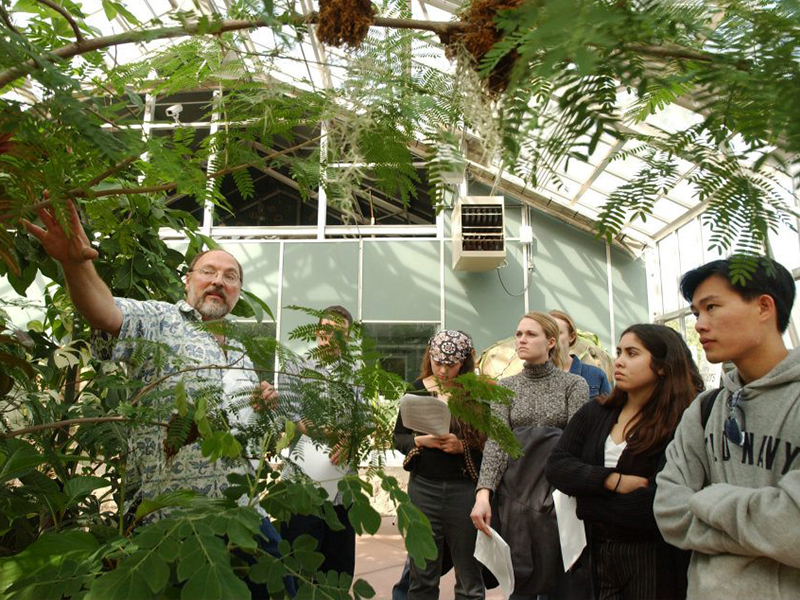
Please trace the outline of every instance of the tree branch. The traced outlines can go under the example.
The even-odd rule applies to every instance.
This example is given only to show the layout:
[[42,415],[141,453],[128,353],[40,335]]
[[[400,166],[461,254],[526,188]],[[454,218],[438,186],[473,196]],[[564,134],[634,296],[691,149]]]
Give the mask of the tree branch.
[[[225,168],[206,175],[206,179],[214,179],[247,168],[258,166],[265,162],[277,157],[297,150],[317,142],[323,137],[318,136],[289,148],[274,152],[257,160],[252,162]],[[130,188],[117,188],[92,192],[87,192],[79,191],[74,194],[75,197],[82,197],[95,198],[115,195],[134,194],[152,193],[169,190],[177,187],[178,182],[171,182],[169,183],[153,186]]]
[[[132,155],[97,176],[88,182],[85,187],[90,188],[98,184],[115,173],[131,164],[140,157],[137,155]],[[79,190],[71,190],[71,192],[78,191]]]
[[[67,59],[90,52],[118,45],[190,36],[200,34],[200,25],[196,22],[188,22],[183,25],[128,32],[78,41],[61,47],[50,53],[54,58]],[[439,35],[450,33],[465,28],[465,24],[461,22],[426,21],[409,19],[397,19],[377,17],[373,25],[378,27],[414,29],[431,31]],[[262,20],[240,19],[236,20],[224,20],[218,23],[203,23],[203,34],[214,35],[231,31],[254,29],[269,26]],[[36,62],[32,59],[0,72],[0,89],[37,68]],[[296,26],[318,22],[318,13],[312,13],[308,16],[296,15],[286,15],[280,19],[287,25]]]
[[[74,188],[66,192],[64,195],[75,198],[96,198],[117,195],[154,193],[177,188],[178,182],[171,182],[165,184],[150,186],[130,188],[118,188],[96,191],[86,191],[80,188]],[[317,142],[324,136],[320,135],[289,148],[274,152],[255,161],[222,169],[207,175],[206,179],[214,179],[246,168],[259,166],[264,162],[307,146]],[[138,156],[131,156],[92,179],[85,187],[91,187],[138,159]],[[28,206],[24,210],[35,212],[42,208],[51,207],[51,200],[44,200]],[[9,221],[12,217],[8,215],[1,215],[0,222]]]
[[629,45],[627,48],[640,54],[661,58],[671,58],[696,61],[701,62],[716,62],[719,57],[706,53],[696,52],[675,46],[666,47],[645,45]]
[[0,17],[9,29],[14,33],[22,37],[22,34],[16,28],[11,20],[10,16],[6,10],[4,5],[0,1]]
[[57,12],[67,20],[74,33],[78,43],[84,42],[85,39],[76,22],[72,16],[68,11],[51,0],[37,0],[37,2],[43,4]]
[[[2,434],[2,438],[7,439],[34,432],[91,423],[114,422],[122,422],[135,420],[127,417],[115,416],[109,417],[93,417],[69,419],[57,422],[42,424],[21,429],[10,431]],[[170,424],[160,421],[147,421],[148,424],[157,425],[166,427]]]

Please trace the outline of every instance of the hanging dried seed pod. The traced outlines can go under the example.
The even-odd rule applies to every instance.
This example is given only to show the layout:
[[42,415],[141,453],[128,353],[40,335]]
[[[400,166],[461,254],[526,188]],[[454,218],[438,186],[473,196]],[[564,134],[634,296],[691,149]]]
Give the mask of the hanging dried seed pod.
[[324,44],[337,47],[346,45],[357,49],[366,37],[370,26],[374,23],[375,15],[371,2],[367,0],[320,0],[319,20],[317,28],[317,38]]
[[[467,9],[460,16],[461,21],[467,24],[466,29],[452,33],[447,40],[447,45],[453,48],[457,45],[463,45],[478,65],[486,54],[501,38],[502,34],[497,28],[494,21],[498,12],[517,8],[526,0],[473,0]],[[491,72],[486,83],[490,92],[501,93],[506,89],[511,71],[518,57],[517,51],[513,50],[501,59]],[[449,50],[448,54],[451,58],[457,54],[454,50]]]

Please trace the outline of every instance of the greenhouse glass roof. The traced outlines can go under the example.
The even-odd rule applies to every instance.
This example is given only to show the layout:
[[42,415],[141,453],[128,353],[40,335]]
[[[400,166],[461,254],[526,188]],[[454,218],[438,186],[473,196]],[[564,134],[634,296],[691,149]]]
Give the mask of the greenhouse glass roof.
[[[625,142],[604,134],[591,155],[584,160],[575,159],[556,165],[557,177],[542,179],[534,190],[527,182],[531,170],[508,174],[496,158],[467,150],[471,176],[503,194],[509,195],[589,231],[610,194],[629,181],[643,166],[641,159],[629,154],[621,157],[620,152],[631,149]],[[322,89],[341,86],[349,63],[347,51],[321,45],[314,35],[305,36],[304,41],[289,48],[278,44],[271,29],[263,28],[242,31],[237,43],[229,49],[252,72],[305,89]],[[623,226],[614,241],[634,252],[652,246],[703,212],[704,206],[698,199],[692,177],[699,166],[679,160],[678,184],[658,198],[648,219],[636,218]],[[127,6],[141,22],[152,22],[155,18],[168,26],[182,10],[188,17],[228,12],[232,0],[141,0]],[[702,120],[702,116],[692,110],[691,100],[676,104],[671,104],[642,122],[630,122],[622,125],[637,133],[653,135],[678,131]],[[413,49],[412,60],[415,66],[435,69],[454,77],[454,64],[446,58],[437,37],[431,33],[427,44],[417,43]],[[412,18],[431,21],[451,21],[456,19],[459,3],[448,0],[410,0]],[[85,0],[82,7],[89,15],[85,21],[104,35],[123,33],[131,26],[118,16],[109,20],[99,0]],[[122,64],[137,60],[167,44],[178,43],[182,38],[122,45],[110,49],[106,59]],[[791,178],[775,170],[775,181],[785,193],[785,202],[792,207],[797,206]],[[624,89],[618,89],[617,104],[624,107],[633,103],[634,96]],[[307,14],[317,10],[317,1],[299,0],[295,8]],[[467,143],[474,132],[460,132]],[[373,27],[371,35],[382,35],[382,30]],[[732,139],[727,142],[734,146],[738,140]]]

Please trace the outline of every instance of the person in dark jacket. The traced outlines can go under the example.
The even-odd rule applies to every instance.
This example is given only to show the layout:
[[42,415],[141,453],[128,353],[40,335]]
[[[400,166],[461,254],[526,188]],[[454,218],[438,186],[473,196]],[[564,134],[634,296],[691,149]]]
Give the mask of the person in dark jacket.
[[557,321],[559,329],[559,343],[562,353],[562,369],[566,372],[578,375],[584,378],[589,386],[589,393],[590,399],[600,396],[608,395],[611,391],[607,375],[603,369],[583,362],[574,354],[570,352],[577,339],[577,328],[572,318],[566,312],[559,310],[552,310],[548,313]]
[[[403,466],[411,472],[408,489],[410,499],[425,515],[431,523],[434,540],[438,548],[437,558],[420,567],[411,561],[409,600],[436,600],[439,596],[439,583],[445,544],[449,548],[456,575],[455,598],[459,600],[481,600],[486,596],[480,565],[474,556],[476,536],[469,517],[480,465],[485,436],[460,420],[452,418],[450,432],[443,436],[419,434],[406,428],[398,414],[394,435],[395,447],[407,456]],[[423,356],[420,377],[414,383],[414,388],[422,392],[426,391],[446,402],[458,385],[454,380],[457,376],[474,371],[474,351],[472,339],[462,331],[442,330],[432,337]]]
[[688,555],[665,543],[658,530],[653,512],[656,473],[664,466],[664,453],[684,411],[698,392],[699,376],[686,344],[677,332],[663,325],[637,324],[624,331],[619,342],[614,376],[616,384],[613,394],[584,405],[570,421],[547,463],[547,479],[561,491],[577,499],[577,516],[586,522],[593,568],[593,583],[597,600],[637,600],[685,597]]

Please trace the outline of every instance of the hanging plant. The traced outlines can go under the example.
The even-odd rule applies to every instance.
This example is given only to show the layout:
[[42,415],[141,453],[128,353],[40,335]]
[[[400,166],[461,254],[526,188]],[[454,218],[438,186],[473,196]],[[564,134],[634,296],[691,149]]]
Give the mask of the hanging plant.
[[[495,20],[499,12],[518,8],[525,0],[474,0],[460,16],[463,27],[455,31],[445,40],[447,56],[452,59],[456,58],[458,45],[463,46],[472,58],[476,67],[480,64],[484,57],[502,38],[502,32],[498,29]],[[487,88],[494,93],[500,93],[506,89],[512,69],[518,57],[516,50],[512,50],[496,63],[486,79]]]
[[317,37],[321,43],[337,47],[345,45],[354,48],[358,48],[366,37],[370,26],[375,22],[375,14],[371,2],[367,0],[320,0],[319,19],[317,30]]

